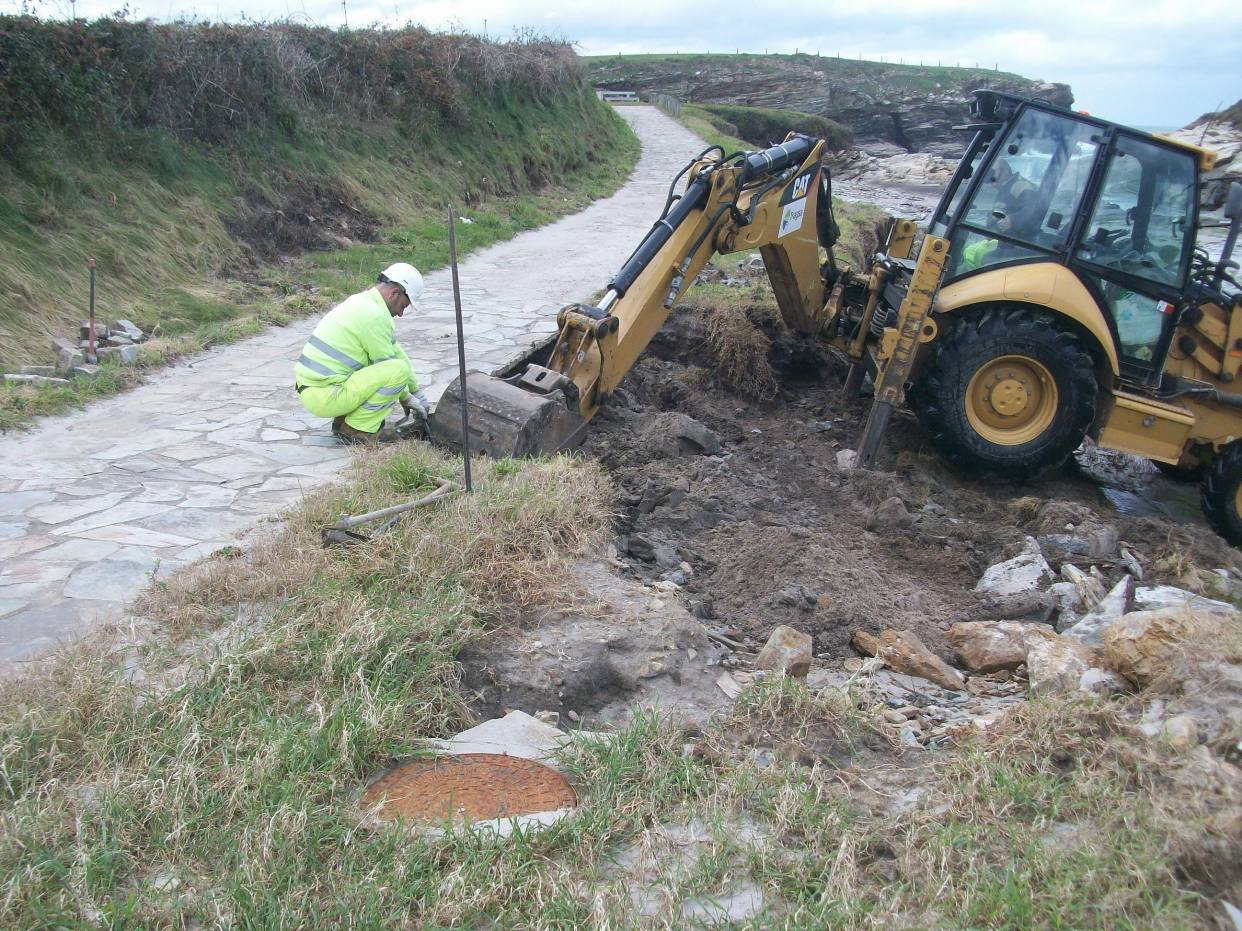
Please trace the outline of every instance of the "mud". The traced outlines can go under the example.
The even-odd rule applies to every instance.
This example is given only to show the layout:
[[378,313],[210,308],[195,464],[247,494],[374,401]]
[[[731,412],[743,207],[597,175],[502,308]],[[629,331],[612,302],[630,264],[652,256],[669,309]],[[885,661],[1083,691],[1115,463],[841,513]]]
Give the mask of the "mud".
[[[708,624],[756,649],[779,623],[812,634],[816,656],[828,660],[854,656],[849,640],[852,630],[909,629],[948,659],[942,634],[953,621],[978,618],[981,604],[972,589],[986,567],[1017,553],[1028,535],[1111,526],[1144,566],[1149,581],[1188,585],[1184,566],[1238,567],[1237,553],[1202,525],[1159,517],[1127,517],[1112,505],[1098,476],[1110,454],[1088,455],[1095,477],[1073,461],[1034,485],[982,482],[954,473],[932,448],[911,414],[897,412],[874,472],[839,468],[836,453],[854,447],[869,408],[869,398],[842,398],[845,363],[832,352],[789,332],[769,313],[752,309],[749,316],[772,344],[767,357],[776,376],[774,396],[764,403],[742,398],[723,383],[704,311],[677,310],[595,421],[582,452],[605,465],[622,493],[616,533],[624,574],[642,581],[665,579],[679,584],[687,606]],[[1132,488],[1168,482],[1140,461],[1142,476],[1131,476]],[[1098,564],[1109,578],[1125,571],[1116,561],[1070,556],[1071,561]]]

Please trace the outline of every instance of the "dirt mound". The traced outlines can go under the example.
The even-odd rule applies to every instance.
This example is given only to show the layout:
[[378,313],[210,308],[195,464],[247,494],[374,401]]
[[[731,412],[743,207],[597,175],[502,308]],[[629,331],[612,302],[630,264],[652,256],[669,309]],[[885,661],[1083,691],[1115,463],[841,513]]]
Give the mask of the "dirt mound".
[[[1073,463],[1034,486],[977,481],[955,474],[931,448],[912,416],[898,411],[874,472],[840,468],[837,453],[855,446],[870,400],[840,396],[845,363],[818,345],[785,330],[769,311],[747,312],[767,356],[755,361],[776,374],[771,401],[748,400],[729,387],[738,360],[730,349],[721,357],[712,339],[715,311],[682,310],[675,313],[593,423],[583,452],[603,462],[622,492],[617,544],[628,575],[648,581],[663,578],[681,585],[690,608],[710,624],[756,646],[780,623],[812,634],[817,656],[851,656],[851,630],[909,629],[946,657],[943,633],[950,623],[970,617],[980,603],[972,588],[988,566],[1017,553],[1028,535],[1112,527],[1149,568],[1149,581],[1178,580],[1177,553],[1191,554],[1209,566],[1236,565],[1236,555],[1208,530],[1165,520],[1124,518],[1111,507],[1098,485]],[[719,441],[719,449],[700,440],[705,433]]]

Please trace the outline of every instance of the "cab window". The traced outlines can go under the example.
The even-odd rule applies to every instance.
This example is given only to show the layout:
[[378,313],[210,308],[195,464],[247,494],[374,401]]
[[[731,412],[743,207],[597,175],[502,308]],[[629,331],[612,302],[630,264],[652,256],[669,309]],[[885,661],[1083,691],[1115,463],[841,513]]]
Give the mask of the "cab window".
[[1059,250],[1065,247],[1074,215],[1090,176],[1098,146],[1094,138],[1099,132],[1094,126],[1035,109],[1027,109],[1013,126],[988,167],[987,174],[962,220],[965,224],[1047,250]]
[[1190,257],[1195,220],[1195,157],[1148,141],[1121,135],[1112,153],[1099,196],[1077,253],[1082,261],[1156,283],[1181,289]]

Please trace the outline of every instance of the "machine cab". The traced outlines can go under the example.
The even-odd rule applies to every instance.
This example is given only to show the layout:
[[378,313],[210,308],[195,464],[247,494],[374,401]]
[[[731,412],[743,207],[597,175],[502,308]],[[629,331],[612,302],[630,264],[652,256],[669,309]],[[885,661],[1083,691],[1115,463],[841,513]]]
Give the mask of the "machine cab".
[[952,242],[946,282],[1010,265],[1051,262],[1070,267],[1095,297],[1111,328],[1125,379],[1142,384],[1158,383],[1179,308],[1184,303],[1197,225],[1197,155],[1193,149],[1051,105],[981,90],[972,104],[976,135],[934,214],[929,231]]

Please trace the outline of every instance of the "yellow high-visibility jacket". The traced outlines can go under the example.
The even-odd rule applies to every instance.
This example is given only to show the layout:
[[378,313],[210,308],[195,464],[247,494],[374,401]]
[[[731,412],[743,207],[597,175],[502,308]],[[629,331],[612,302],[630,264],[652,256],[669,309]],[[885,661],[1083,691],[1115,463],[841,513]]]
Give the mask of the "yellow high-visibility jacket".
[[[312,332],[295,366],[295,378],[298,385],[321,387],[342,382],[364,367],[393,358],[400,358],[409,363],[408,356],[396,340],[393,318],[377,288],[372,288],[347,298],[326,314]],[[411,365],[407,392],[417,391],[418,384]]]

